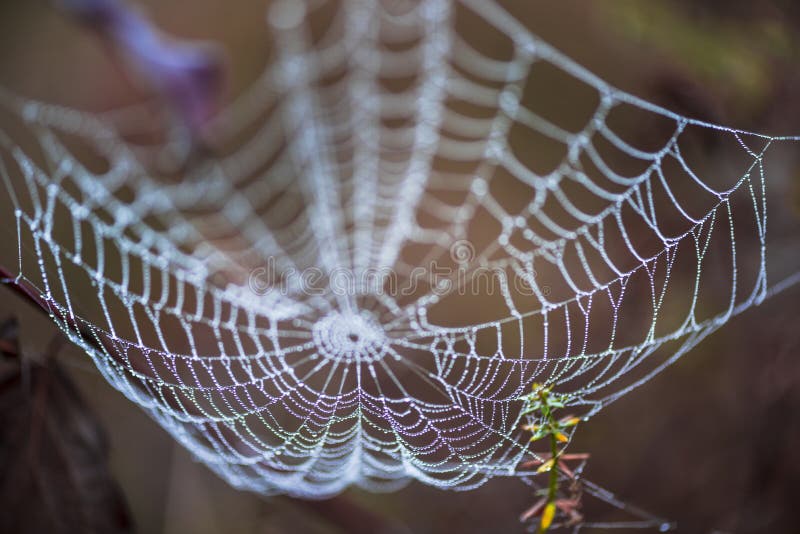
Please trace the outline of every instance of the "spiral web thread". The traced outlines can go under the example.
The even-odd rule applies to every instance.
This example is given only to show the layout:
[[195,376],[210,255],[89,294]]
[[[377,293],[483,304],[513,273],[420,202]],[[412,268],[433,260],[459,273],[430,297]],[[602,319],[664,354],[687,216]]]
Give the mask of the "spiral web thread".
[[[668,112],[609,86],[540,40],[495,2],[487,0],[385,2],[347,0],[330,12],[328,2],[275,2],[268,14],[275,54],[264,74],[213,126],[220,150],[174,175],[142,163],[141,148],[126,137],[126,111],[102,117],[2,94],[3,113],[23,126],[1,130],[4,225],[3,262],[48,305],[57,324],[88,353],[111,384],[141,406],[190,451],[238,489],[324,498],[354,484],[370,490],[392,490],[413,479],[444,488],[472,489],[495,475],[527,475],[516,467],[532,454],[521,424],[519,399],[536,380],[570,396],[570,409],[589,416],[668,366],[734,315],[761,301],[767,295],[765,153],[774,145],[795,139],[758,135],[699,122]],[[612,126],[627,114],[665,135],[645,149]],[[538,80],[548,81],[567,102],[537,108]],[[312,291],[300,276],[286,277],[280,288],[266,273],[309,273],[321,274]],[[692,161],[696,145],[713,146],[724,162]],[[446,274],[432,281],[432,264]]]

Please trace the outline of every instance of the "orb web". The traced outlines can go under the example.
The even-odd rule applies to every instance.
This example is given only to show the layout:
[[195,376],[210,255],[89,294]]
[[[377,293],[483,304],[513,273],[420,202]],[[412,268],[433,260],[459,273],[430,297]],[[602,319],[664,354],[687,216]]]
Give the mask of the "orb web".
[[[97,115],[1,93],[4,121],[0,130],[3,242],[2,263],[49,307],[53,319],[92,359],[110,383],[143,408],[195,455],[237,488],[323,498],[354,484],[372,490],[394,489],[413,479],[444,488],[470,489],[497,475],[525,475],[516,468],[531,452],[520,423],[520,397],[538,380],[570,396],[570,408],[589,416],[662,370],[735,315],[797,280],[796,274],[771,287],[767,281],[767,213],[765,156],[771,147],[798,141],[730,129],[682,117],[613,88],[551,47],[492,0],[342,1],[326,12],[329,2],[275,2],[264,19],[275,50],[257,83],[217,118],[212,129],[218,150],[183,168],[178,179],[141,156],[154,150],[131,141],[129,113]],[[648,135],[630,139],[631,124],[646,124]],[[703,146],[714,146],[715,161],[696,155]],[[570,100],[566,103],[547,101],[550,93]]]

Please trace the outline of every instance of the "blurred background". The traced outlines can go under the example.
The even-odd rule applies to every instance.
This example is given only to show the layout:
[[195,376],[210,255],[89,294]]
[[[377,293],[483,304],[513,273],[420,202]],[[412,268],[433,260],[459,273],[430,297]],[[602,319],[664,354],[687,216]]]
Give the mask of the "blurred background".
[[[570,450],[592,453],[584,475],[625,502],[676,523],[679,532],[800,533],[800,520],[794,509],[800,489],[800,287],[793,287],[736,318],[648,384],[623,397],[579,429]],[[769,134],[800,134],[800,5],[790,0],[635,1],[591,2],[566,0],[509,5],[535,33],[615,86],[690,117]],[[535,499],[531,489],[516,479],[496,479],[471,492],[445,492],[414,483],[394,494],[378,495],[352,490],[330,501],[309,503],[282,497],[266,498],[234,490],[195,461],[136,406],[111,388],[78,349],[69,345],[57,356],[104,427],[110,443],[110,471],[121,487],[138,533],[312,533],[398,531],[421,533],[521,532],[519,516]],[[43,1],[5,0],[0,7],[0,84],[26,96],[90,110],[103,110],[134,100],[137,91],[119,76],[94,38]],[[176,36],[216,41],[225,49],[229,76],[228,96],[232,98],[260,74],[268,56],[262,2],[242,0],[234,4],[214,0],[137,2],[162,29]],[[0,319],[15,314],[21,323],[22,352],[40,355],[57,329],[37,310],[0,286]],[[800,169],[796,155],[781,173],[782,212],[800,218]],[[587,499],[585,516],[594,521],[632,518]],[[800,242],[785,253],[800,260]]]

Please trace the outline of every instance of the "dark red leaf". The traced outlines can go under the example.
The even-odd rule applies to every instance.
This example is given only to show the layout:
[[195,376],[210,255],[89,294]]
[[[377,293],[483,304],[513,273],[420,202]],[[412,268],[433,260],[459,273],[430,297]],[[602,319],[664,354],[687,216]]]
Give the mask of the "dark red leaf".
[[133,531],[132,523],[126,503],[108,467],[108,444],[102,428],[80,397],[77,390],[54,358],[48,357],[40,362],[20,355],[15,320],[0,324],[0,501],[2,508],[0,515],[0,532],[31,533],[121,533]]

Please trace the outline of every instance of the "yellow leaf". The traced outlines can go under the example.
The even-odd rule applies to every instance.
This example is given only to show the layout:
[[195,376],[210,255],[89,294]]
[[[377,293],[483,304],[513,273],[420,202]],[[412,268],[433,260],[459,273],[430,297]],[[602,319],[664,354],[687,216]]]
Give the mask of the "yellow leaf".
[[568,441],[568,439],[566,435],[560,432],[556,432],[554,436],[555,436],[556,440],[562,443],[564,443]]
[[521,429],[533,432],[539,431],[538,430],[542,427],[539,425],[532,424],[534,425],[523,425]]
[[542,513],[539,532],[545,532],[552,524],[555,514],[556,510],[556,506],[554,502],[549,502],[545,507]]
[[560,423],[564,426],[573,426],[577,424],[581,421],[581,418],[577,417],[573,417],[562,420]]
[[545,462],[537,469],[537,473],[541,473],[550,471],[553,467],[555,463],[555,458],[551,458]]

